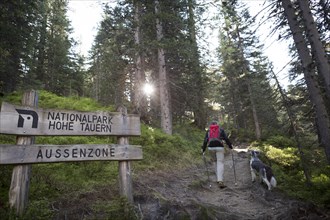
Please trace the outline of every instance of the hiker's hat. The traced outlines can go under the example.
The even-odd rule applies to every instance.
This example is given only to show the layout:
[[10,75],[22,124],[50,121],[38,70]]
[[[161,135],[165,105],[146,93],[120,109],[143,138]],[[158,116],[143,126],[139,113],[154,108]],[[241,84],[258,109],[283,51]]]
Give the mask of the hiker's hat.
[[211,123],[211,125],[217,125],[219,123],[215,120],[214,119]]

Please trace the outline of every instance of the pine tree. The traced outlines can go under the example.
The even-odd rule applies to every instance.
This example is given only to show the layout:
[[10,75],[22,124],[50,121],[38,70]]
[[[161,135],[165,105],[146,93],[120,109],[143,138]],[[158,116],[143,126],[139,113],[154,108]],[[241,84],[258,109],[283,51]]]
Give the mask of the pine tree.
[[304,34],[304,30],[300,27],[296,13],[295,8],[290,1],[285,0],[281,0],[282,6],[284,10],[284,14],[288,22],[298,53],[303,69],[304,77],[308,90],[311,102],[313,103],[316,115],[316,125],[320,141],[321,146],[325,148],[325,153],[328,161],[330,164],[330,122],[329,117],[322,93],[320,90],[319,81],[317,80],[314,63],[313,59],[311,55],[311,51],[309,50],[307,38]]
[[35,81],[28,74],[32,68],[35,51],[34,46],[37,44],[36,39],[38,36],[36,33],[36,28],[38,20],[38,7],[39,1],[27,2],[29,1],[16,1],[18,0],[9,1],[5,0],[0,2],[0,12],[1,16],[0,21],[0,52],[1,56],[0,63],[0,93],[7,93],[12,92],[20,88],[21,86],[26,87],[27,85],[23,83],[22,79],[26,77],[30,77],[31,81]]
[[[107,6],[105,10],[105,18],[102,22],[91,53],[92,64],[89,70],[89,75],[92,94],[104,103],[118,103],[110,97],[116,92],[126,104],[136,110],[139,100],[145,101],[146,96],[138,93],[144,78],[143,71],[147,80],[156,86],[156,91],[150,98],[149,106],[146,112],[148,123],[160,126],[161,96],[167,95],[161,99],[167,100],[166,118],[170,121],[165,123],[168,128],[172,127],[171,117],[177,121],[192,120],[201,127],[205,126],[206,113],[203,109],[204,103],[204,94],[203,90],[206,85],[204,70],[199,60],[199,53],[196,40],[197,31],[195,29],[194,16],[194,2],[185,2],[179,1],[159,2],[161,9],[159,14],[155,15],[155,1],[150,0],[146,1],[121,1],[114,7]],[[161,68],[166,68],[166,81],[160,79],[159,71],[158,51],[163,55]],[[162,34],[157,35],[157,19],[161,20]],[[160,83],[164,81],[167,92],[160,92]],[[101,90],[107,100],[102,98]],[[137,16],[137,6],[139,12]],[[171,133],[169,128],[167,133]]]
[[[222,4],[221,13],[223,20],[223,25],[220,31],[220,37],[219,56],[221,64],[220,74],[221,82],[219,92],[223,96],[218,100],[224,109],[226,115],[231,118],[233,124],[237,131],[255,131],[254,134],[255,139],[261,139],[262,133],[269,134],[272,128],[266,125],[271,121],[273,126],[278,126],[278,122],[276,118],[276,113],[274,107],[275,103],[271,95],[266,97],[265,94],[273,94],[268,78],[269,70],[269,64],[266,58],[262,54],[262,46],[251,29],[253,21],[246,8],[241,6],[234,2],[229,2],[226,4]],[[252,134],[246,132],[246,137],[253,138]],[[274,114],[269,114],[271,112]]]
[[131,4],[127,4],[124,2],[113,8],[108,5],[105,6],[104,11],[105,16],[101,23],[90,54],[91,66],[88,71],[90,88],[90,95],[95,98],[103,104],[108,105],[110,104],[115,105],[127,104],[129,100],[132,100],[132,87],[134,65],[133,67],[134,51],[130,48],[134,48],[133,22],[133,18]]
[[0,82],[2,92],[10,92],[29,88],[36,89],[46,89],[57,94],[68,95],[74,90],[77,92],[82,90],[83,81],[81,72],[76,72],[78,63],[74,58],[77,55],[70,52],[74,42],[69,39],[70,28],[70,24],[66,16],[67,5],[67,1],[53,0],[41,1],[7,1],[1,2],[1,31],[0,29],[1,39],[0,50],[2,55],[0,63],[1,67]]

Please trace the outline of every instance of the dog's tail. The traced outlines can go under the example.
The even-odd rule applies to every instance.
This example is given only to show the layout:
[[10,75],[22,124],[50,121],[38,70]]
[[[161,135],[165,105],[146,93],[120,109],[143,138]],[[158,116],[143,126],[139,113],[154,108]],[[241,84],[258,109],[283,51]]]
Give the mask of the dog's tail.
[[270,182],[270,184],[273,186],[271,187],[276,187],[277,183],[277,182],[274,176],[272,176]]

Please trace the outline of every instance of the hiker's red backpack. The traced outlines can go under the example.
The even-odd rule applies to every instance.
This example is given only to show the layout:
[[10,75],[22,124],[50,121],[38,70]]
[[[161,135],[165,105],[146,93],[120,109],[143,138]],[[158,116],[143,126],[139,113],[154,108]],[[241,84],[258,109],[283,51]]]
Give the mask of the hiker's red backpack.
[[223,144],[221,140],[221,133],[220,128],[218,124],[211,124],[209,128],[208,139],[208,147],[223,147]]

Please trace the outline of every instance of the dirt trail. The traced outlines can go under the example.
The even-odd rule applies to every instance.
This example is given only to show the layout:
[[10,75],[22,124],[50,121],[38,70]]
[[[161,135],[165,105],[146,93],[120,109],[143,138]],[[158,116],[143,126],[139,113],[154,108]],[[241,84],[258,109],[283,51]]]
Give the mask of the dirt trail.
[[290,199],[286,197],[276,189],[272,191],[268,191],[265,186],[257,182],[252,184],[249,166],[249,155],[242,149],[235,149],[234,154],[237,182],[237,187],[235,184],[232,157],[228,151],[225,155],[225,164],[224,181],[227,186],[225,189],[221,189],[216,185],[215,166],[215,162],[208,159],[207,163],[210,176],[211,188],[210,188],[205,167],[203,163],[188,170],[169,173],[162,172],[145,174],[138,177],[134,183],[135,203],[138,207],[139,213],[142,219],[239,219],[285,219],[330,219],[323,213],[322,213],[313,205]]

